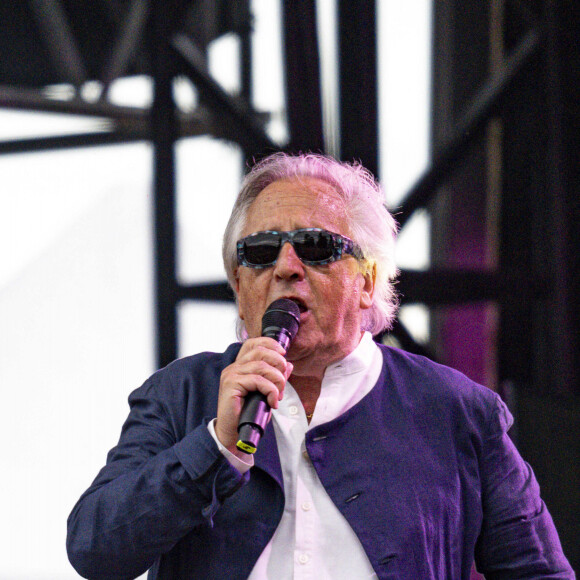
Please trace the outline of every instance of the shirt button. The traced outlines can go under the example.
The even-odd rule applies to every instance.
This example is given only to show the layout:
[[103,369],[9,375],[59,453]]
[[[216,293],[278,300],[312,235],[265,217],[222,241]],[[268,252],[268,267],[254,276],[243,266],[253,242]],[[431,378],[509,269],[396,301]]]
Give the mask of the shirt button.
[[305,502],[301,504],[303,505],[301,506],[304,511],[308,511],[311,510],[312,506],[313,505],[309,502]]
[[298,414],[298,408],[296,405],[292,405],[289,407],[289,411],[290,415],[294,415],[293,416]]
[[300,564],[306,564],[309,560],[310,559],[308,555],[303,553],[304,554],[300,554],[298,558]]

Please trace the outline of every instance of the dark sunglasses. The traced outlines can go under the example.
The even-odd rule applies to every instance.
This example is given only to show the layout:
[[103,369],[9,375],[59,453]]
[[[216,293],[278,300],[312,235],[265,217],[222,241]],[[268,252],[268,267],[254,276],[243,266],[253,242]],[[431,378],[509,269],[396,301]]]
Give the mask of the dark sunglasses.
[[274,265],[283,246],[286,242],[290,242],[299,258],[305,265],[320,265],[327,264],[340,259],[344,254],[349,254],[358,259],[363,259],[363,255],[359,246],[347,237],[318,228],[304,228],[288,232],[270,231],[263,231],[254,233],[242,239],[237,242],[237,251],[238,265],[254,268],[262,268]]

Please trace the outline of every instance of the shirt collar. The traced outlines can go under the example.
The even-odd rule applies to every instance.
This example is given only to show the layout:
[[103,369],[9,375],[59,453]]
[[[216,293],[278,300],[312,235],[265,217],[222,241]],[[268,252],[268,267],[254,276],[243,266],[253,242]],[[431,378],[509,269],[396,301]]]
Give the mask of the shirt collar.
[[376,353],[377,346],[373,340],[370,332],[364,332],[363,336],[355,349],[343,359],[333,363],[326,368],[324,379],[331,379],[337,376],[343,376],[352,374],[363,371],[369,368]]
[[310,425],[307,424],[306,417],[298,394],[289,382],[287,382],[284,396],[273,415],[277,438],[290,436],[294,429],[298,429],[300,438],[309,429],[336,418],[361,400],[373,388],[379,376],[382,366],[382,354],[370,333],[365,332],[357,347],[346,357],[328,366],[323,377],[321,392]]

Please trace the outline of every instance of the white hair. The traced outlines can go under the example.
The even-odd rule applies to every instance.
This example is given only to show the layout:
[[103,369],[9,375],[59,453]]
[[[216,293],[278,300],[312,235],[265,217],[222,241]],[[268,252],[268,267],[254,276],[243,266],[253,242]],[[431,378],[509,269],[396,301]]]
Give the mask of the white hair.
[[[236,243],[240,238],[247,220],[248,210],[261,191],[275,181],[305,177],[320,179],[329,184],[345,202],[351,237],[361,248],[365,259],[376,263],[376,279],[372,306],[362,313],[361,329],[375,334],[392,327],[398,304],[393,284],[398,272],[396,267],[394,250],[397,231],[397,224],[387,209],[383,190],[372,174],[359,163],[340,162],[331,157],[312,153],[292,156],[284,153],[275,153],[256,164],[244,179],[224,234],[222,253],[225,268],[230,285],[235,290],[234,272],[238,265]],[[238,326],[238,335],[243,338],[243,323]]]

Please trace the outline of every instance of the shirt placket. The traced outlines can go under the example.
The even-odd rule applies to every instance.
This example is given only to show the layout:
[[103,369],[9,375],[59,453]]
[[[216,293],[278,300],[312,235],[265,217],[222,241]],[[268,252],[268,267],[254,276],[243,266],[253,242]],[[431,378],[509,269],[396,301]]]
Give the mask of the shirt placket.
[[297,475],[296,496],[296,535],[294,561],[294,580],[308,580],[316,578],[315,571],[315,557],[317,550],[316,541],[317,537],[316,530],[316,512],[311,491],[313,471],[306,454],[301,453],[305,448],[304,443],[302,443]]

